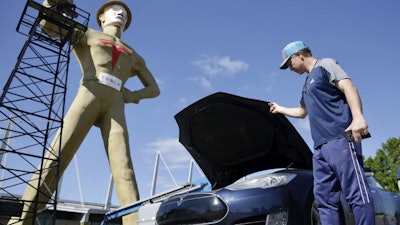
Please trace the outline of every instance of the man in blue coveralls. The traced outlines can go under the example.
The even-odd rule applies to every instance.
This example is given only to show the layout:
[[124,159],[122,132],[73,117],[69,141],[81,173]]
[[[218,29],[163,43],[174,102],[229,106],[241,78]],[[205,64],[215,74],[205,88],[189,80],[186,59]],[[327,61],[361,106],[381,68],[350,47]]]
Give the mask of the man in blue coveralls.
[[[313,57],[310,49],[301,40],[287,44],[282,51],[283,61],[279,69],[289,69],[301,75],[307,72],[307,77],[304,84],[299,107],[290,108],[281,106],[276,103],[270,103],[270,112],[278,113],[297,118],[305,118],[308,114],[314,146],[313,163],[314,187],[315,199],[318,205],[322,225],[336,225],[341,224],[339,210],[341,191],[352,208],[357,225],[375,225],[374,207],[370,189],[364,175],[361,144],[362,136],[368,134],[368,126],[363,114],[361,100],[357,89],[349,77],[336,60],[330,58],[318,59]],[[344,132],[348,130],[352,140],[346,140]]]

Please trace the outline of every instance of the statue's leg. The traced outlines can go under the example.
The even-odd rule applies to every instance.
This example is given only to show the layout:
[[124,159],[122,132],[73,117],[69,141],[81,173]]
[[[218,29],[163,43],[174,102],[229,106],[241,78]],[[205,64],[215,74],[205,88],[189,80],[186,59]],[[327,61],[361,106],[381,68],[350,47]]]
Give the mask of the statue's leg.
[[[33,213],[35,202],[41,202],[41,204],[37,205],[37,211],[43,210],[56,188],[56,176],[57,164],[56,159],[58,155],[60,159],[59,170],[59,177],[61,177],[86,135],[90,129],[96,118],[96,111],[99,107],[90,99],[85,88],[80,88],[77,96],[73,102],[69,110],[64,119],[62,134],[62,142],[60,146],[59,140],[60,136],[58,131],[56,136],[46,154],[45,159],[43,162],[43,171],[40,178],[39,173],[35,173],[32,177],[24,193],[22,198],[24,202],[23,212],[20,218],[15,218],[9,221],[9,224],[14,224],[15,220],[20,222],[17,224],[32,225]],[[91,110],[85,110],[86,108]]]
[[[101,130],[110,166],[116,188],[117,196],[122,207],[133,203],[139,200],[139,194],[130,153],[128,133],[124,113],[124,103],[121,98],[121,101],[115,102],[113,108],[109,110],[102,123]],[[133,213],[123,217],[123,225],[132,225],[137,224],[137,213]]]

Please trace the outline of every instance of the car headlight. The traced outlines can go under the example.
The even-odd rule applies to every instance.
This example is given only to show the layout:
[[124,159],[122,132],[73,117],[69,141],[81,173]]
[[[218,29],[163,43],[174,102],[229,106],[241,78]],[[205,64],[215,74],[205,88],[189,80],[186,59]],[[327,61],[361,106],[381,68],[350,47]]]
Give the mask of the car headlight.
[[288,184],[296,175],[297,174],[279,173],[275,173],[273,174],[269,174],[237,182],[226,187],[226,189],[233,190],[240,190],[254,188],[269,188]]

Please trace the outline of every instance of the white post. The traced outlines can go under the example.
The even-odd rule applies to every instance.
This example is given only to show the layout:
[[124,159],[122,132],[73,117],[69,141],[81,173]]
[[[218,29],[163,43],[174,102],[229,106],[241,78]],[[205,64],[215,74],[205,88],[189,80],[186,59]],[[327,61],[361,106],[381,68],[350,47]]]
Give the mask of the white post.
[[158,174],[158,168],[160,153],[161,152],[157,151],[155,165],[153,174],[152,189],[150,195],[150,197],[154,195],[155,193],[156,186],[156,182]]
[[111,201],[113,189],[114,184],[113,181],[113,177],[114,176],[110,175],[110,179],[107,193],[106,201],[104,207],[104,209],[109,210],[111,205]]
[[[0,165],[3,167],[5,167],[6,163],[6,155],[4,150],[8,148],[10,134],[14,116],[11,116],[11,118],[8,125],[6,132],[4,136],[4,140],[1,145],[0,150]],[[2,170],[1,176],[1,180],[3,180],[4,176],[4,170]],[[0,187],[2,187],[2,182],[0,182]]]

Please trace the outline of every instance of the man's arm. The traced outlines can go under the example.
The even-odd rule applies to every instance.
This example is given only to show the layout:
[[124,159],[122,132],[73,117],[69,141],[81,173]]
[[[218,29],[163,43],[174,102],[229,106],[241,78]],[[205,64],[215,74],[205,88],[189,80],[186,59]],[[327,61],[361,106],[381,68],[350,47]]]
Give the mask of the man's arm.
[[398,166],[397,177],[397,183],[398,189],[400,192],[400,166]]
[[307,112],[305,108],[301,107],[297,107],[291,108],[280,106],[279,104],[272,102],[270,103],[268,103],[270,107],[270,112],[273,113],[280,113],[291,117],[298,118],[304,118],[307,116]]
[[337,87],[344,93],[352,114],[353,119],[351,124],[350,125],[346,130],[346,131],[351,130],[353,134],[353,136],[356,142],[360,142],[362,140],[361,135],[363,134],[367,134],[368,132],[368,128],[367,123],[363,115],[361,99],[357,89],[353,83],[350,79],[342,79],[338,81],[336,81],[336,83]]
[[397,180],[397,185],[400,192],[400,180]]

